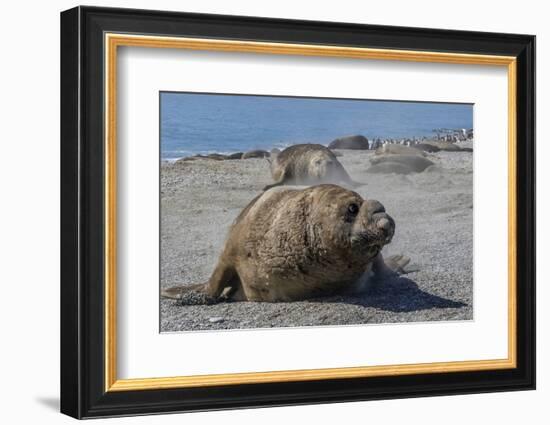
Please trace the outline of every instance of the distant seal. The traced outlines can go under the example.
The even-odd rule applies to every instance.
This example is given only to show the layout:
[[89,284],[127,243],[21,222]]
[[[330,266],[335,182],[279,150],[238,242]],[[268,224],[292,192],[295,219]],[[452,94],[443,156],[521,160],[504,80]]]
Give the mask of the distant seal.
[[231,154],[227,155],[226,159],[230,160],[234,160],[241,159],[243,155],[243,152],[238,152]]
[[399,144],[385,144],[376,149],[375,155],[416,155],[425,156],[426,154],[420,150],[407,146]]
[[416,149],[426,152],[432,153],[439,152],[440,150],[437,146],[426,143],[419,143],[412,146],[415,150]]
[[227,159],[226,155],[219,154],[215,153],[205,155],[201,154],[194,155],[196,156],[186,157],[182,158],[176,161],[177,163],[190,161],[201,160],[209,160],[207,159],[219,161]]
[[361,135],[353,135],[349,136],[344,136],[336,139],[331,142],[328,147],[331,149],[345,149],[362,150],[366,150],[370,149],[370,146],[368,140],[365,136]]
[[276,186],[285,185],[306,185],[324,183],[337,183],[357,186],[362,185],[353,181],[348,174],[333,152],[325,146],[317,144],[297,144],[287,148],[278,154],[272,154],[270,161],[270,167],[272,176],[275,183],[265,186],[264,191]]
[[254,150],[244,153],[241,157],[241,159],[258,158],[266,158],[270,156],[270,153],[264,150]]
[[433,162],[422,156],[416,155],[384,155],[382,156],[373,156],[370,160],[373,165],[366,171],[370,173],[394,173],[401,174],[418,173],[435,164]]
[[446,141],[433,141],[431,140],[424,143],[434,146],[438,148],[442,151],[457,152],[473,152],[473,148],[463,147],[459,146],[458,144]]
[[278,188],[263,193],[250,202],[241,212],[231,227],[221,255],[208,282],[201,284],[177,286],[161,291],[164,297],[178,299],[183,303],[209,303],[227,300],[276,302],[300,300],[332,294],[341,291],[360,289],[370,275],[389,272],[401,268],[408,263],[408,259],[398,258],[389,266],[385,263],[380,253],[383,247],[391,241],[395,230],[394,220],[386,213],[381,203],[375,200],[365,200],[359,194],[335,185],[319,185],[303,189],[289,188]]
[[218,161],[227,159],[227,156],[222,154],[214,153],[213,153],[206,155],[206,157],[205,158],[214,160],[218,160]]

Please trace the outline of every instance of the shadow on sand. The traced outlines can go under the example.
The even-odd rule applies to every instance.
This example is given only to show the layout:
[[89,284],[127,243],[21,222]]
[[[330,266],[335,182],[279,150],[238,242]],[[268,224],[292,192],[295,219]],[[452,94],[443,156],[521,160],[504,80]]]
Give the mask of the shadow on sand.
[[421,290],[415,282],[403,276],[399,276],[386,279],[377,283],[365,293],[358,295],[335,296],[322,299],[316,299],[315,301],[330,303],[338,302],[374,308],[398,313],[403,312],[408,312],[438,308],[461,308],[467,306],[467,304],[440,297]]
[[[465,303],[451,300],[421,290],[416,283],[412,280],[403,276],[391,277],[375,282],[369,290],[359,294],[337,294],[330,296],[311,298],[303,302],[316,302],[325,304],[338,303],[342,303],[366,307],[371,307],[376,309],[398,313],[435,309],[436,308],[460,308],[468,306]],[[205,301],[205,295],[192,290],[184,293],[185,296],[176,302],[179,305],[207,305],[216,303]],[[227,300],[223,303],[233,303],[233,300]]]

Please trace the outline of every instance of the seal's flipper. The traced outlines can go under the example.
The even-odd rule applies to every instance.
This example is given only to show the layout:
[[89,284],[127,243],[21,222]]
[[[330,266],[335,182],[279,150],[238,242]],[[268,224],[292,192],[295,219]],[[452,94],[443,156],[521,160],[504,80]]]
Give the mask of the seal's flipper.
[[402,255],[394,255],[384,259],[385,266],[393,272],[400,274],[405,274],[411,271],[404,268],[409,264],[411,260],[409,257]]
[[197,300],[192,304],[206,304],[210,303],[207,299],[206,288],[207,284],[189,284],[187,285],[181,285],[163,289],[161,291],[161,297],[181,301],[187,298],[192,298]]
[[167,289],[162,289],[160,294],[162,298],[175,299],[175,300],[179,299],[183,291],[185,290],[183,286],[174,286],[176,287],[165,288]]
[[240,281],[237,272],[232,266],[228,266],[223,262],[218,262],[218,263],[211,276],[208,283],[205,287],[205,291],[208,296],[218,301],[228,300],[233,293],[237,290],[240,285]]
[[274,187],[284,185],[288,178],[287,177],[287,170],[284,170],[281,172],[274,171],[273,168],[277,163],[277,158],[275,158],[273,162],[271,164],[271,172],[272,176],[275,181],[274,183],[265,186],[262,190],[265,191],[270,189]]
[[405,267],[410,263],[410,258],[406,256],[402,255],[393,255],[389,257],[384,258],[380,252],[373,262],[373,270],[375,278],[384,278],[404,274],[411,272],[411,270],[405,270]]
[[228,267],[218,264],[210,278],[208,283],[183,285],[171,287],[161,290],[161,297],[177,300],[180,305],[197,305],[212,304],[229,300],[236,291],[240,282],[236,273],[232,267]]
[[209,305],[224,301],[229,301],[231,296],[236,291],[231,287],[226,287],[222,292],[218,298],[211,297],[206,291],[206,284],[197,284],[195,285],[186,285],[176,286],[162,290],[160,295],[164,298],[172,299],[176,300],[178,305]]

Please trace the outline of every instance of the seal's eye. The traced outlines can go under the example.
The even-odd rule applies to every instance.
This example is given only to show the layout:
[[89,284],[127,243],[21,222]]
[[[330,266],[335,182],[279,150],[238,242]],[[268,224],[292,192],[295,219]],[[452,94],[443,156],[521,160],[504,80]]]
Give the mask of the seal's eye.
[[359,210],[359,206],[355,203],[353,203],[348,206],[348,212],[353,215],[355,215],[357,214]]

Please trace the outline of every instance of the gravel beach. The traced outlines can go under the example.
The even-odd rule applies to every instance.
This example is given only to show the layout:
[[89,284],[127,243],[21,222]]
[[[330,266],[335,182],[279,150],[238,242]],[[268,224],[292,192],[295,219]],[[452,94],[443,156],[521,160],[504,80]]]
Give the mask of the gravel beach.
[[[175,300],[161,299],[161,332],[198,330],[339,325],[452,320],[469,320],[473,318],[473,176],[471,152],[436,152],[427,157],[436,164],[421,173],[404,175],[367,173],[373,151],[338,150],[343,155],[338,158],[353,179],[367,184],[355,189],[362,197],[379,200],[396,222],[396,232],[392,242],[382,250],[384,255],[404,254],[410,257],[409,273],[381,282],[369,292],[358,296],[341,296],[291,303],[232,302],[213,305],[181,306]],[[186,283],[199,283],[207,281],[219,256],[230,225],[239,213],[271,180],[268,162],[264,159],[224,160],[201,159],[192,161],[163,162],[161,166],[161,284],[163,288]],[[471,148],[471,143],[460,143]]]

